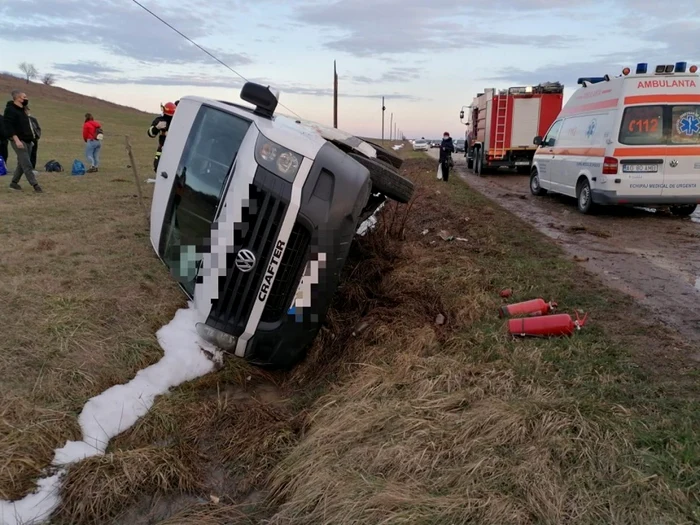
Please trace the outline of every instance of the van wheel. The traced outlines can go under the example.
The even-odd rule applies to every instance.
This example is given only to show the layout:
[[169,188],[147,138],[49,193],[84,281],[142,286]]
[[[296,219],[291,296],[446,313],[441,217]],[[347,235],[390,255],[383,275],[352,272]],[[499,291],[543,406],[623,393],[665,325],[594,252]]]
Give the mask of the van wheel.
[[698,205],[683,205],[681,206],[671,206],[670,211],[673,215],[681,217],[687,217],[694,213]]
[[592,194],[589,181],[585,178],[578,182],[576,196],[577,194],[577,203],[579,212],[586,214],[592,214],[595,210],[595,206],[592,199]]
[[548,192],[540,186],[539,175],[537,169],[532,169],[530,177],[530,189],[531,193],[535,196],[540,196],[544,195]]
[[370,159],[362,155],[354,153],[347,154],[369,170],[373,188],[377,191],[382,193],[391,199],[401,203],[406,203],[410,201],[414,191],[414,185],[410,180],[403,177],[390,165],[374,159]]

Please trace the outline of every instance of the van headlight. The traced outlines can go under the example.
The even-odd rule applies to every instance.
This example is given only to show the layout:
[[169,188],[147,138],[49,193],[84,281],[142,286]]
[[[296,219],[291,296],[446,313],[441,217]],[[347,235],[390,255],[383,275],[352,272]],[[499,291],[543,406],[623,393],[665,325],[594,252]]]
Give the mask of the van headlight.
[[260,134],[256,142],[255,151],[256,162],[261,166],[292,183],[304,158],[302,156],[266,138],[264,135]]

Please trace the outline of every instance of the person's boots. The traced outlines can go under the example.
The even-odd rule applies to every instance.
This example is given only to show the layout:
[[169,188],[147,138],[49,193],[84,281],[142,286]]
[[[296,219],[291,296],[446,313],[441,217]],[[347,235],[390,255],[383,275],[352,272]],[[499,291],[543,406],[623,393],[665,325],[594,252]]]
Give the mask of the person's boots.
[[35,193],[43,193],[43,191],[39,184],[33,185]]
[[18,190],[22,190],[21,186],[17,183],[15,182],[11,182],[9,186],[11,188],[9,189]]

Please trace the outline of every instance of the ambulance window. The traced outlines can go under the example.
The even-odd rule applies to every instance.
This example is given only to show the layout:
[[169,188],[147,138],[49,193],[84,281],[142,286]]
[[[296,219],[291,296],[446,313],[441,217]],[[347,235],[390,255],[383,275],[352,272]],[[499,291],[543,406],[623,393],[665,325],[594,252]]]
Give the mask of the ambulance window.
[[553,124],[545,137],[542,142],[543,146],[547,146],[550,140],[557,138],[559,131],[563,123],[563,120],[559,120]]
[[685,105],[683,106],[673,106],[672,110],[671,131],[671,140],[673,144],[700,144],[700,106],[696,105]]
[[626,108],[623,117],[619,135],[619,142],[622,144],[633,145],[656,145],[665,143],[663,125],[663,106],[657,105],[653,106],[636,106]]

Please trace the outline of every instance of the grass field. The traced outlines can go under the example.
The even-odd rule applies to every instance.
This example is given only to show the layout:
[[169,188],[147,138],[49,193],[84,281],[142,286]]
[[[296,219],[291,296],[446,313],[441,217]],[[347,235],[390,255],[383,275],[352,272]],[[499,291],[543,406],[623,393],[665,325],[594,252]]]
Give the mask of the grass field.
[[[230,358],[222,369],[163,395],[144,418],[113,441],[104,457],[93,457],[70,468],[63,487],[63,503],[54,516],[55,524],[208,524],[231,523],[314,524],[438,524],[449,523],[512,524],[688,524],[700,522],[700,391],[697,366],[664,360],[664,347],[686,348],[684,341],[651,323],[633,302],[603,287],[533,229],[474,192],[455,177],[447,184],[435,180],[434,160],[409,158],[402,172],[419,185],[411,206],[388,206],[376,231],[357,241],[327,322],[305,362],[289,373],[270,374]],[[114,384],[124,382],[162,355],[154,334],[185,300],[153,253],[120,136],[131,134],[143,180],[148,176],[155,143],[144,135],[152,116],[32,85],[27,90],[43,130],[39,163],[55,157],[66,166],[82,153],[82,114],[91,110],[108,131],[102,172],[81,177],[42,173],[43,196],[0,189],[0,313],[3,329],[0,348],[0,499],[16,499],[28,492],[57,447],[80,436],[76,418],[86,400]],[[497,317],[501,288],[513,288],[515,301],[537,297],[557,300],[565,313],[580,309],[590,313],[590,323],[572,339],[512,340]],[[442,240],[442,230],[455,239]]]

